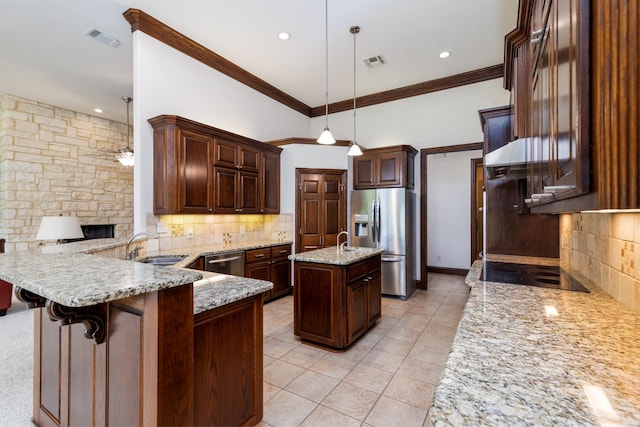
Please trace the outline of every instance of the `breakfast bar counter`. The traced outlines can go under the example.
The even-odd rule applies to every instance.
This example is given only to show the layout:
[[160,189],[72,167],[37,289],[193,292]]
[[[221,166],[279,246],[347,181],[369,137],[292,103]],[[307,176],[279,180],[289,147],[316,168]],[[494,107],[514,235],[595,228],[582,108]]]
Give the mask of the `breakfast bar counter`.
[[34,388],[33,421],[40,426],[99,425],[255,425],[262,419],[262,294],[273,286],[270,282],[178,268],[166,267],[79,253],[40,253],[24,251],[0,255],[0,278],[16,285],[16,297],[35,309]]
[[524,426],[555,425],[559,426],[640,425],[640,317],[627,309],[582,276],[570,271],[591,293],[586,293],[483,281],[481,277],[482,261],[475,261],[465,281],[471,290],[452,348],[433,398],[428,418],[431,426],[489,425],[494,426]]

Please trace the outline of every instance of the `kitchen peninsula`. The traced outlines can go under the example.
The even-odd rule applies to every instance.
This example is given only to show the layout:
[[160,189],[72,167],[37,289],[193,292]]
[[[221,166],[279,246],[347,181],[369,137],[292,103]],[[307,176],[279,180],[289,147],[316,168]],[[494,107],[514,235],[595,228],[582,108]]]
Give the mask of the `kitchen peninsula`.
[[95,425],[256,425],[262,417],[262,294],[273,287],[270,282],[127,261],[79,253],[40,254],[26,251],[0,255],[0,278],[14,284],[19,298],[35,309],[34,422],[40,426]]
[[382,249],[370,248],[342,248],[330,247],[322,249],[296,254],[290,257],[294,262],[295,285],[294,290],[294,333],[304,340],[336,349],[344,349],[365,333],[381,317],[381,278],[380,274]]

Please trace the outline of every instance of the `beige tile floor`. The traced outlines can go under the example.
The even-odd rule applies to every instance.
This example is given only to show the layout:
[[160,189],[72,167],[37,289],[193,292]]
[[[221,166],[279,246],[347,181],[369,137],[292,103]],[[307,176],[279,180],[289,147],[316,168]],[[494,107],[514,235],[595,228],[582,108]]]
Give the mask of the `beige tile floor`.
[[293,298],[289,296],[265,305],[264,310],[264,414],[261,426],[285,427],[290,426],[423,426],[433,393],[445,362],[469,293],[463,277],[438,274],[428,274],[428,291],[418,290],[406,301],[389,298],[382,299],[382,317],[373,328],[346,351],[337,353],[302,343],[293,333]]

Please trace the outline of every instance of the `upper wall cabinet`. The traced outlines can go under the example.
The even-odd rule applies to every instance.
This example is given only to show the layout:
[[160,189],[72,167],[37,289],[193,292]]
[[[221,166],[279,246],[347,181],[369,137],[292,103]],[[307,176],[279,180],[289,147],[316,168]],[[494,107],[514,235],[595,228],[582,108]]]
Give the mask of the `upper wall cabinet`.
[[410,189],[414,189],[414,160],[417,150],[410,146],[404,145],[372,149],[367,149],[363,155],[353,158],[353,170],[354,176],[353,189],[359,189],[380,188],[403,187]]
[[638,70],[637,53],[639,49],[638,9],[633,2],[614,0],[605,2],[584,0],[521,0],[518,18],[518,27],[505,37],[505,87],[512,91],[514,114],[513,137],[529,139],[529,165],[528,193],[532,212],[568,212],[586,209],[640,208],[638,165],[640,161],[639,144]]
[[163,115],[148,120],[154,129],[154,214],[198,214],[217,213],[224,214],[247,213],[279,213],[280,197],[280,153],[283,149],[176,116]]

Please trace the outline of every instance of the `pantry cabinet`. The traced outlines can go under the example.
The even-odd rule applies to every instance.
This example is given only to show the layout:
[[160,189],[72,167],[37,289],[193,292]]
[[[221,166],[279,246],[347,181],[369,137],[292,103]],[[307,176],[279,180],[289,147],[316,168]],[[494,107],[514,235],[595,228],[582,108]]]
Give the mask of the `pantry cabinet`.
[[281,148],[273,146],[177,116],[162,115],[148,120],[154,130],[154,214],[242,214],[279,213],[280,195],[280,158]]
[[362,156],[354,157],[353,162],[354,178],[353,189],[386,188],[402,187],[414,189],[414,159],[417,152],[413,147],[405,145],[372,149],[366,150]]

